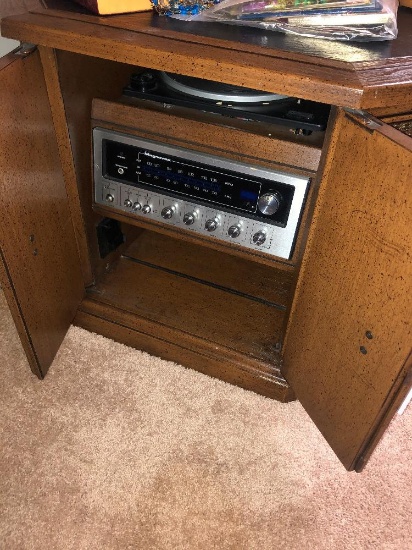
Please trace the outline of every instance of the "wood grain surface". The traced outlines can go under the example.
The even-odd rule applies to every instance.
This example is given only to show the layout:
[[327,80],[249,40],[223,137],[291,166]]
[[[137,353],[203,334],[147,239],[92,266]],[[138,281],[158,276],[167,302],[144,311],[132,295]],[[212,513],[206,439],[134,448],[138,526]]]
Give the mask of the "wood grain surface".
[[74,227],[77,247],[83,273],[84,285],[86,286],[92,283],[93,279],[92,269],[90,261],[90,252],[84,229],[85,222],[80,203],[73,153],[73,146],[71,142],[63,97],[61,88],[55,51],[47,48],[39,47],[40,54],[55,129],[61,164],[65,181],[71,215]]
[[0,247],[3,260],[2,279],[16,322],[25,349],[32,348],[29,357],[33,371],[42,377],[47,371],[73,318],[84,293],[84,289],[71,218],[53,125],[39,55],[37,51],[26,58],[14,57],[14,61],[1,71],[0,86],[0,117],[2,121],[2,131],[0,135],[0,205],[2,216],[0,231]]
[[43,7],[43,3],[39,0],[0,0],[0,19],[8,16],[25,13],[25,12]]
[[[353,108],[375,108],[391,105],[406,106],[412,103],[412,71],[411,28],[412,17],[406,9],[401,15],[406,22],[395,46],[369,46],[347,51],[346,55],[336,55],[344,45],[337,44],[334,51],[319,52],[312,56],[304,40],[298,50],[251,45],[241,33],[233,41],[211,37],[203,38],[193,34],[189,37],[165,23],[158,29],[160,18],[149,13],[134,14],[106,19],[56,10],[34,10],[38,12],[6,19],[2,24],[5,36],[51,47],[131,64],[209,79]],[[363,55],[357,56],[358,49]]]
[[341,113],[338,119],[328,156],[309,238],[300,275],[284,350],[284,374],[310,415],[347,468],[357,467],[357,462],[368,449],[368,445],[402,384],[412,343],[412,227],[411,223],[412,139],[385,125],[368,128],[361,119],[353,119]]
[[269,363],[277,354],[277,343],[281,341],[283,328],[284,310],[276,305],[258,301],[249,296],[236,293],[227,288],[218,287],[201,280],[187,277],[157,267],[136,262],[127,257],[122,257],[118,263],[113,265],[105,276],[87,291],[97,301],[113,306],[151,321],[156,324],[170,327],[194,336],[226,347]]
[[[136,100],[128,103],[123,101],[111,102],[96,99],[93,101],[92,116],[95,125],[99,122],[108,122],[124,128],[131,134],[150,134],[163,142],[179,142],[180,146],[199,149],[253,163],[259,162],[271,166],[277,165],[278,169],[291,171],[297,173],[315,173],[318,167],[323,143],[323,132],[317,132],[308,138],[296,136],[288,130],[280,128],[275,124],[260,124],[244,122],[217,114],[198,113],[192,109],[169,106],[165,108],[156,103]],[[187,127],[188,123],[192,130],[188,136]]]
[[255,392],[264,396],[284,402],[294,400],[294,393],[281,374],[279,368],[279,362],[264,363],[251,360],[246,356],[205,340],[196,338],[192,335],[151,322],[147,319],[130,314],[125,311],[86,298],[77,313],[74,323],[79,326],[135,348],[144,350],[153,355],[162,357],[198,371]]
[[293,295],[293,285],[296,270],[293,268],[287,269],[273,261],[270,265],[263,265],[254,261],[202,246],[196,243],[192,243],[175,236],[174,238],[155,232],[145,230],[128,247],[124,254],[139,261],[160,267],[190,278],[203,281],[215,286],[227,289],[232,292],[243,294],[277,306],[284,311],[289,304]]
[[[96,226],[101,220],[101,216],[93,213],[91,197],[93,192],[92,187],[91,138],[91,107],[93,99],[97,97],[113,101],[118,98],[123,87],[127,82],[133,68],[127,65],[116,63],[103,59],[97,59],[57,50],[56,54],[59,85],[64,105],[64,113],[66,118],[72,156],[74,162],[75,178],[70,180],[70,193],[73,197],[78,196],[84,222],[83,230],[88,246],[93,275],[95,278],[103,269],[110,257],[102,261],[99,256],[96,234]],[[124,230],[126,235],[129,230]]]

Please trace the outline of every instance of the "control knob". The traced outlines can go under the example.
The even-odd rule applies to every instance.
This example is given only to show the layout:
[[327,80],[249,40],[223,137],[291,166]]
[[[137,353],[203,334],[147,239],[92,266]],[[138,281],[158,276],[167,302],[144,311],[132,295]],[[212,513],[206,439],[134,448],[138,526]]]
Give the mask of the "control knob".
[[131,200],[130,199],[126,199],[124,202],[124,206],[128,208],[132,207],[133,204]]
[[149,204],[145,204],[142,208],[142,212],[145,214],[149,214],[151,211],[151,206]]
[[141,73],[133,74],[131,78],[131,86],[133,89],[143,93],[147,93],[151,91],[155,88],[157,84],[157,80],[154,72],[146,71]]
[[216,230],[219,224],[219,222],[218,218],[210,218],[212,219],[208,219],[205,223],[205,228],[208,232],[212,232]]
[[240,235],[241,231],[241,226],[238,224],[237,224],[230,226],[228,229],[228,235],[232,238],[236,238]]
[[133,202],[133,209],[134,211],[138,211],[141,210],[142,206],[141,205],[137,200],[134,204]]
[[165,219],[170,219],[172,218],[175,211],[175,207],[173,206],[167,206],[169,207],[164,207],[161,212],[161,216]]
[[108,193],[105,198],[106,201],[109,202],[114,202],[114,196],[112,194]]
[[281,204],[282,198],[281,194],[276,191],[271,191],[260,196],[258,200],[258,209],[263,215],[270,216],[276,213],[279,209]]
[[266,240],[266,235],[264,231],[258,231],[252,236],[253,243],[259,246],[263,244]]
[[189,212],[191,213],[186,213],[183,218],[183,221],[185,225],[193,225],[197,217],[195,212]]

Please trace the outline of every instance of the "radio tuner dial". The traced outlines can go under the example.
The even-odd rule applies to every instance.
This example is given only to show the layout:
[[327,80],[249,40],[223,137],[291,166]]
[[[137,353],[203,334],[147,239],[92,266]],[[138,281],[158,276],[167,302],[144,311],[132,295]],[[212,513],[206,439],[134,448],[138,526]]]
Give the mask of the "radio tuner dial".
[[263,231],[259,231],[255,233],[252,238],[254,244],[258,245],[256,246],[261,246],[266,240],[266,233]]
[[232,238],[236,238],[240,235],[241,231],[241,227],[239,224],[235,224],[235,225],[230,226],[228,230],[228,235]]
[[145,214],[149,214],[151,211],[151,206],[149,204],[145,204],[142,208],[142,212]]
[[183,221],[185,225],[193,225],[197,217],[195,212],[188,212],[190,213],[186,213],[183,217]]
[[128,208],[132,207],[133,204],[131,200],[130,199],[126,199],[124,202],[124,206]]
[[175,211],[175,207],[173,206],[162,208],[161,215],[164,219],[170,219],[172,218]]
[[260,196],[258,200],[258,209],[263,215],[270,216],[276,213],[279,209],[281,205],[282,197],[280,193],[276,191],[271,191]]
[[208,232],[212,232],[216,230],[219,225],[219,221],[218,218],[210,218],[212,219],[208,219],[205,223],[205,228]]

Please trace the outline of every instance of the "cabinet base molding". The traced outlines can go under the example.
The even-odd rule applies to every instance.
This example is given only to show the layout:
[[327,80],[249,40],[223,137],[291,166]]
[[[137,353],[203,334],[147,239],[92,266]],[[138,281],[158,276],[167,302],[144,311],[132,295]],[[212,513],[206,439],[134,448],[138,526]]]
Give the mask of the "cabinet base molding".
[[82,303],[72,324],[129,346],[195,370],[270,398],[283,402],[288,402],[295,399],[294,393],[280,372],[280,362],[265,363],[237,352],[171,328],[163,326],[106,304],[101,304],[87,297]]

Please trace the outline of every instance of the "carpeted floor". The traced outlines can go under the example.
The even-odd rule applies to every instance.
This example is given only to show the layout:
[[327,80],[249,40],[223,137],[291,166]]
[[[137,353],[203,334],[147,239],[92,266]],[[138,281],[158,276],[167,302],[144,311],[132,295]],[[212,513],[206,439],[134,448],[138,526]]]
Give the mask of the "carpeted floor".
[[0,375],[2,384],[0,449],[0,548],[4,550],[90,550],[163,549],[178,550],[371,549],[412,550],[412,406],[396,417],[362,475],[345,471],[297,401],[285,406],[107,340],[77,328],[71,328],[45,381],[38,381],[30,372],[0,291]]

